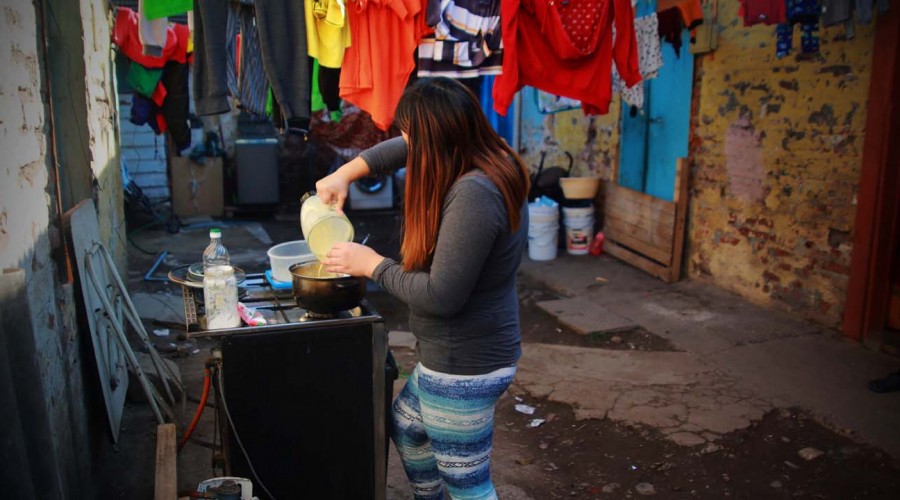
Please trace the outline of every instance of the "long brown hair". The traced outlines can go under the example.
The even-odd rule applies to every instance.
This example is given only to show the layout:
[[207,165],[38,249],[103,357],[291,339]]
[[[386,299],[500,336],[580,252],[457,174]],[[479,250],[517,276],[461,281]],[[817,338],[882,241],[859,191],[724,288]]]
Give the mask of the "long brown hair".
[[409,149],[404,198],[404,236],[401,248],[404,270],[420,270],[427,267],[435,248],[445,197],[458,179],[474,168],[480,168],[498,188],[504,200],[511,232],[518,229],[522,207],[529,188],[528,170],[523,161],[492,128],[483,113],[476,95],[461,83],[449,78],[436,78],[417,81],[405,91],[399,102],[394,120],[399,129],[408,135]]

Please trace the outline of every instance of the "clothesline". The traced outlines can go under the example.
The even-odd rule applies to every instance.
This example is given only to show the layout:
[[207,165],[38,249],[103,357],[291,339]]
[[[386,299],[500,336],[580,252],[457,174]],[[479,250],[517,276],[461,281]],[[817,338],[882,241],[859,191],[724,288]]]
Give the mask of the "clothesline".
[[[446,76],[462,79],[491,76],[494,83],[491,96],[495,110],[503,116],[517,91],[526,85],[579,103],[586,114],[606,114],[615,92],[628,104],[640,108],[643,104],[643,86],[637,82],[654,78],[663,66],[660,39],[671,44],[679,56],[684,30],[691,32],[691,52],[697,54],[717,49],[717,0],[570,0],[561,3],[538,0],[395,0],[388,2],[361,0],[306,0],[302,3],[266,0],[140,0],[138,12],[126,15],[130,27],[136,22],[135,36],[121,37],[117,45],[133,62],[149,69],[162,68],[171,60],[184,63],[193,58],[193,97],[197,116],[228,112],[234,99],[249,114],[269,114],[288,130],[305,134],[309,127],[312,89],[318,89],[317,100],[331,120],[341,120],[342,99],[369,113],[377,126],[385,131],[391,124],[395,106],[412,77]],[[740,0],[744,25],[775,24],[779,58],[791,53],[794,25],[801,24],[802,53],[818,52],[818,23],[828,26],[842,22],[850,31],[854,21],[871,21],[872,12],[887,9],[888,0]],[[152,74],[142,95],[161,110],[166,100],[165,89],[153,85]],[[193,27],[167,24],[165,16],[186,12]]]

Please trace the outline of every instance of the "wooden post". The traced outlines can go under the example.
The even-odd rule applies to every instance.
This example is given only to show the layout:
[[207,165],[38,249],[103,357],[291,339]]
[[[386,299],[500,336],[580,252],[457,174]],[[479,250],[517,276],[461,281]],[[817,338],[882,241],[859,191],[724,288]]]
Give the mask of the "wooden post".
[[900,12],[895,8],[878,16],[874,44],[860,182],[849,280],[844,308],[842,330],[846,336],[861,341],[871,331],[881,329],[885,324],[890,286],[889,280],[892,243],[900,238],[895,232],[893,222],[900,211],[897,194],[900,184],[897,166],[900,162],[900,145],[893,139],[900,130],[900,111],[897,95],[897,87],[900,80]]
[[680,279],[684,246],[685,242],[686,220],[688,205],[689,166],[687,158],[678,158],[676,168],[676,177],[674,197],[674,202],[676,206],[676,214],[675,225],[673,233],[674,240],[672,248],[672,259],[669,270],[668,282],[672,283],[676,282]]
[[170,500],[177,499],[177,461],[176,438],[176,427],[174,423],[162,424],[157,426],[157,434],[156,467],[155,486],[155,500]]

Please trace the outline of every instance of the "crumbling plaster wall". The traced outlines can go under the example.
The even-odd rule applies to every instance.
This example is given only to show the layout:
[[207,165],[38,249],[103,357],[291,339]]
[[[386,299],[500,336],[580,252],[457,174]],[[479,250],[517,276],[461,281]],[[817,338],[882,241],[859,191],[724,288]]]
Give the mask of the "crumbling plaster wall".
[[114,258],[120,273],[124,276],[127,266],[125,224],[123,206],[124,200],[119,153],[118,122],[114,62],[115,57],[110,42],[110,35],[113,19],[108,0],[81,0],[80,5],[84,43],[84,56],[86,72],[84,84],[87,96],[87,124],[91,171],[96,182],[94,196],[98,213],[101,242],[109,249]]
[[[51,257],[51,250],[61,244],[61,236],[57,230],[56,190],[53,172],[48,103],[50,91],[44,83],[48,63],[43,57],[41,3],[28,0],[10,0],[0,5],[0,115],[0,223],[0,268],[23,268],[26,273],[26,284],[35,348],[54,449],[41,451],[52,455],[58,469],[58,487],[51,488],[68,498],[86,498],[89,491],[94,431],[90,420],[89,393],[97,382],[91,360],[81,359],[85,344],[90,342],[89,333],[78,331],[75,320],[75,290],[72,284],[61,283],[56,261]],[[88,109],[73,109],[89,134],[90,173],[96,181],[93,194],[98,207],[102,241],[108,246],[122,271],[126,270],[121,178],[118,166],[118,144],[110,50],[107,0],[82,0],[79,4],[84,31],[83,46],[51,47],[49,57],[53,58],[63,50],[83,54],[89,72],[72,76],[72,87],[86,89]]]
[[800,43],[799,25],[794,36],[795,53],[780,60],[775,56],[775,28],[768,26],[744,27],[738,16],[738,2],[719,2],[720,32],[718,51],[702,57],[695,79],[695,101],[691,153],[693,165],[689,227],[689,271],[692,277],[703,278],[758,303],[771,303],[830,326],[839,325],[847,288],[862,151],[873,40],[872,26],[857,26],[856,38],[845,41],[843,27],[821,30],[821,53],[808,58],[798,55]]
[[608,180],[612,178],[614,164],[618,161],[619,119],[619,98],[614,98],[607,115],[586,117],[581,109],[568,110],[550,114],[540,113],[536,104],[535,89],[527,87],[520,92],[522,105],[521,110],[519,152],[525,162],[535,171],[540,162],[541,152],[547,151],[545,167],[558,166],[566,167],[569,163],[563,152],[568,151],[574,158],[572,176],[593,176]]

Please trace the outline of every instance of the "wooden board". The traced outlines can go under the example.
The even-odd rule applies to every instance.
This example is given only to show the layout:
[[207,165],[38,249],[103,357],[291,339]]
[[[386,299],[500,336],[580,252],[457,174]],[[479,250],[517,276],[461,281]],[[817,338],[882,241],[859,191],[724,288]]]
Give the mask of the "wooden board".
[[662,280],[666,281],[670,275],[667,267],[651,260],[645,258],[638,253],[626,247],[623,247],[612,241],[606,241],[603,249],[613,256],[635,267],[644,271],[653,276]]
[[158,425],[157,430],[157,439],[154,500],[170,500],[178,498],[177,493],[177,460],[176,437],[176,426],[170,423]]
[[682,265],[688,203],[688,190],[689,166],[687,158],[679,158],[676,170],[676,182],[674,199],[676,207],[676,213],[674,233],[674,239],[672,247],[673,254],[670,269],[671,273],[668,282],[674,282],[680,279]]
[[[621,220],[614,214],[607,214],[605,221],[606,237],[615,241],[619,241],[628,246],[643,252],[648,256],[662,263],[667,263],[671,259],[673,239],[671,235],[667,237],[651,228],[643,225],[630,224]],[[675,224],[671,224],[667,227],[671,227]]]
[[[89,327],[98,371],[99,381],[106,405],[110,428],[114,442],[117,442],[129,379],[125,354],[118,342],[115,333],[102,312],[102,304],[86,273],[85,266],[85,255],[95,244],[100,242],[98,219],[93,201],[89,199],[81,202],[64,215],[64,221],[69,228],[72,241],[72,258],[76,261],[81,287],[82,302]],[[107,277],[102,259],[98,257],[92,263],[101,284],[110,282],[111,278]]]
[[605,185],[604,216],[604,230],[610,254],[666,282],[673,282],[680,279],[687,208],[688,166],[686,158],[679,158],[676,167],[676,180],[672,203],[611,183]]

